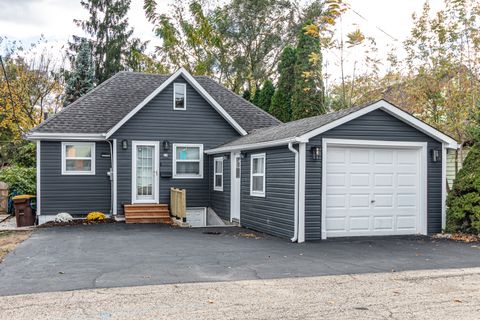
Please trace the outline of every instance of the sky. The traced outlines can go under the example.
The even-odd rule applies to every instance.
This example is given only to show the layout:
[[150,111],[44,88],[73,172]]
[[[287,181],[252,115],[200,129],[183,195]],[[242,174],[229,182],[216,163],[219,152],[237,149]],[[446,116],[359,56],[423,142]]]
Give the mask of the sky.
[[[59,48],[64,45],[72,34],[82,35],[82,31],[73,23],[73,19],[83,19],[87,17],[87,12],[80,6],[80,0],[0,0],[0,36],[6,36],[11,40],[19,40],[26,44],[34,42],[42,35],[54,46]],[[408,37],[412,24],[412,13],[421,11],[424,0],[347,0],[352,9],[343,16],[341,26],[337,30],[337,37],[340,33],[340,29],[345,34],[357,28],[361,29],[366,36],[371,36],[376,39],[380,57],[384,58],[392,46],[398,49],[401,55],[401,44]],[[128,15],[130,23],[134,30],[134,35],[144,40],[149,40],[152,47],[160,43],[153,33],[151,24],[146,21],[143,9],[143,0],[132,0],[131,7]],[[323,60],[329,61],[328,69],[333,75],[338,74],[338,58],[327,53]],[[158,0],[158,11],[162,13],[169,11],[169,5],[175,0]],[[430,0],[430,4],[433,10],[441,9],[443,5],[443,0]],[[348,57],[350,64],[355,57]]]

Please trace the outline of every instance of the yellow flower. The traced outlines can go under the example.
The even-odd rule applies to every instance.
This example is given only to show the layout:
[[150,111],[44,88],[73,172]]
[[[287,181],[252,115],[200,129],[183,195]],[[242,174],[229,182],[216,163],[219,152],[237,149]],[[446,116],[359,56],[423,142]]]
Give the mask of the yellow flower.
[[88,214],[86,218],[87,221],[101,221],[106,219],[106,215],[104,213],[96,211],[88,213]]

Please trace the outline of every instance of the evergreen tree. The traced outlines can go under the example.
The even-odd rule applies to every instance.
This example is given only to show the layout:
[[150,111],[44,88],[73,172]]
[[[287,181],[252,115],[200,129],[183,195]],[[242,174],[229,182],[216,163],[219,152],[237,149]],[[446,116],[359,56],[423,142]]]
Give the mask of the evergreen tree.
[[268,112],[270,108],[273,95],[275,94],[275,88],[271,80],[267,80],[263,83],[261,91],[258,98],[258,103],[257,105],[264,110]]
[[94,68],[91,55],[91,47],[87,40],[83,40],[79,48],[79,50],[74,63],[73,70],[69,73],[65,89],[65,104],[69,104],[73,102],[93,88],[95,79],[94,74]]
[[[458,173],[454,181],[453,186],[447,197],[447,222],[446,226],[447,232],[465,232],[480,235],[480,128],[480,106],[479,104],[476,116],[473,120],[469,131],[473,140],[473,145],[463,163],[463,167]],[[446,161],[446,159],[441,160]]]
[[294,74],[296,59],[296,51],[294,47],[287,46],[282,53],[278,67],[279,78],[276,91],[273,97],[269,112],[278,119],[284,122],[289,122],[292,118],[292,110],[291,103],[293,90],[295,81]]
[[[129,26],[127,15],[130,5],[131,0],[81,0],[81,4],[90,14],[89,18],[85,20],[74,20],[76,24],[84,30],[90,37],[89,41],[92,45],[93,60],[95,68],[95,75],[97,84],[101,83],[116,73],[127,68],[127,59],[130,55],[132,47],[139,47],[137,39],[131,38],[133,31]],[[74,52],[78,53],[80,49],[81,39],[75,36],[70,44],[70,49]]]
[[251,101],[251,93],[248,89],[244,91],[242,96],[245,100],[250,101]]
[[300,32],[296,50],[297,54],[294,73],[295,79],[292,98],[292,120],[300,119],[325,113],[326,111],[324,100],[324,90],[322,78],[322,58],[320,42],[318,36],[318,30],[316,26],[310,22],[307,22]]
[[257,87],[252,99],[251,100],[252,103],[257,106],[260,106],[259,103],[260,96],[262,95],[260,86]]

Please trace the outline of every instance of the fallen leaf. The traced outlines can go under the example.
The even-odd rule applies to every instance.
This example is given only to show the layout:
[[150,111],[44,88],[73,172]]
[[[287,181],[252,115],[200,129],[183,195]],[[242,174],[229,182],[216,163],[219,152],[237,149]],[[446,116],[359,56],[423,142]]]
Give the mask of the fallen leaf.
[[462,303],[462,301],[458,299],[457,299],[452,300],[456,303]]

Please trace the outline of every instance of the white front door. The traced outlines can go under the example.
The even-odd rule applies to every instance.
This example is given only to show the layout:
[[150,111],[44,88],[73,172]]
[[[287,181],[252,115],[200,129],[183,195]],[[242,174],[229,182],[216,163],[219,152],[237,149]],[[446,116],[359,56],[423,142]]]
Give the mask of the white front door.
[[230,209],[231,215],[231,221],[234,220],[240,222],[240,203],[241,181],[241,156],[239,152],[232,152],[231,155],[231,211]]
[[338,146],[327,146],[326,165],[325,224],[326,237],[345,236],[399,235],[423,233],[422,225],[424,193],[422,177],[422,161],[421,148],[409,148]]
[[150,141],[132,141],[132,203],[158,203],[158,195],[159,179],[158,175],[159,169],[159,143]]

